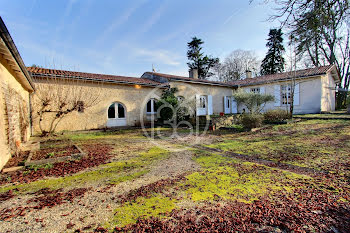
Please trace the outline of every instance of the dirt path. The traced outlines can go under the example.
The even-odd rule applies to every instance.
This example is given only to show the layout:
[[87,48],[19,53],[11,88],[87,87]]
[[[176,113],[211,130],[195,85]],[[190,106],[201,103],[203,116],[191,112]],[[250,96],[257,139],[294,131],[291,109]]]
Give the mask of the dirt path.
[[[59,232],[72,231],[79,229],[89,231],[97,227],[99,223],[107,222],[114,215],[114,209],[118,206],[117,201],[117,196],[138,188],[144,185],[150,184],[161,179],[172,178],[185,172],[192,171],[199,169],[199,165],[192,160],[192,152],[184,148],[179,148],[173,147],[169,142],[163,146],[171,151],[170,156],[166,159],[152,165],[149,172],[137,179],[121,183],[106,190],[106,186],[95,187],[86,193],[83,198],[74,200],[73,203],[66,203],[50,208],[45,208],[41,210],[34,210],[23,216],[13,218],[8,221],[0,221],[0,226],[1,232]],[[6,208],[13,208],[17,206],[28,206],[27,201],[34,195],[22,195],[11,199],[0,204],[0,210]]]

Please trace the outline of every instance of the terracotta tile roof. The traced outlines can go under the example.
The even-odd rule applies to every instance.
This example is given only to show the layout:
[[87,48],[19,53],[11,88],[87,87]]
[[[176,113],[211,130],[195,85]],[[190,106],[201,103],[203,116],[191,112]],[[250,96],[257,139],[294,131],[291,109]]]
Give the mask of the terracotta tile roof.
[[80,79],[93,80],[103,82],[115,83],[130,84],[136,84],[148,86],[157,86],[161,84],[159,83],[149,79],[133,77],[120,76],[112,75],[100,74],[80,72],[61,70],[43,68],[31,67],[27,67],[28,72],[35,78],[36,77],[56,77],[76,79],[76,78]]
[[255,85],[273,82],[277,81],[281,81],[292,78],[295,74],[297,78],[305,78],[313,76],[322,75],[326,73],[335,65],[328,65],[326,66],[321,66],[319,67],[300,70],[298,70],[295,72],[288,72],[280,73],[269,75],[258,76],[258,77],[240,80],[234,81],[229,83],[244,86]]
[[[160,77],[168,80],[169,81],[179,81],[195,83],[201,84],[212,85],[223,86],[230,87],[235,86],[235,84],[227,83],[222,82],[205,80],[201,79],[197,79],[181,76],[167,74],[154,72],[146,72],[141,76],[145,78],[149,78],[156,77],[154,78]],[[159,80],[157,79],[156,79],[157,81]]]

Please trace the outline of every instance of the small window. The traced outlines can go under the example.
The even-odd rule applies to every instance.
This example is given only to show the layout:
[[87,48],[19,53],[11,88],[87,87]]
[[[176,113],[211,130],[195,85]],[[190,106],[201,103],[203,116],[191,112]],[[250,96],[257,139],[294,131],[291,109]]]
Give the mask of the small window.
[[84,107],[84,102],[82,101],[77,101],[77,110],[79,113],[83,113],[85,108]]
[[226,108],[230,108],[230,97],[227,96],[226,99]]
[[115,104],[113,103],[108,109],[108,118],[115,118]]
[[253,93],[259,94],[260,92],[260,88],[252,88],[249,90]]
[[204,96],[200,96],[200,103],[199,107],[202,108],[206,108],[206,97]]
[[148,114],[152,114],[156,113],[156,101],[155,99],[151,99],[147,102],[146,111]]

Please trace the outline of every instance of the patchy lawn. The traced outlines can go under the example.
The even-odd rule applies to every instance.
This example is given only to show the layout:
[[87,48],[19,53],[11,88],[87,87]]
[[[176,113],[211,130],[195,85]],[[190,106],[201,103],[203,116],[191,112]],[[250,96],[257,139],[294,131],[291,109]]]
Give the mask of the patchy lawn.
[[[189,130],[179,130],[180,138],[174,138],[170,129],[162,128],[160,137],[150,141],[142,130],[124,130],[112,132],[67,133],[43,143],[45,148],[63,148],[73,143],[78,145],[89,155],[80,161],[53,164],[49,166],[1,175],[0,200],[0,228],[8,232],[28,231],[65,232],[147,231],[174,232],[237,232],[248,231],[279,232],[283,231],[318,232],[349,232],[350,228],[350,170],[350,121],[340,120],[310,120],[302,122],[277,126],[257,132],[247,133],[221,133],[202,135],[198,141],[202,146],[194,146],[195,138],[189,134]],[[225,152],[238,153],[249,158],[261,159],[275,162],[276,166],[266,166],[257,162],[251,162],[231,156]],[[278,164],[291,164],[298,167],[306,167],[316,171],[302,174],[296,170],[281,169]],[[218,149],[214,153],[211,148]]]
[[229,151],[268,160],[300,166],[312,168],[316,170],[322,170],[327,172],[336,174],[341,179],[345,179],[349,181],[350,177],[350,121],[344,120],[309,120],[298,123],[283,125],[279,125],[259,133],[251,133],[243,134],[239,136],[235,135],[226,135],[224,141],[219,143],[207,145],[208,147],[220,149],[224,151]]

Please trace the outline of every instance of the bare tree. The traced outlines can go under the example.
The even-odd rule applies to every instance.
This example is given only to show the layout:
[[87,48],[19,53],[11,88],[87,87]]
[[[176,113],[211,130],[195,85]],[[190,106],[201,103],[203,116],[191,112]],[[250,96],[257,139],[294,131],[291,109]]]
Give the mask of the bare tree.
[[233,51],[230,55],[225,58],[224,62],[217,65],[214,69],[216,75],[216,79],[226,82],[236,80],[244,79],[247,70],[252,71],[255,76],[259,74],[260,70],[260,62],[257,56],[254,51],[250,51],[238,49]]
[[348,0],[272,0],[264,2],[275,2],[277,6],[275,15],[271,16],[270,20],[281,20],[281,26],[289,29],[289,33],[294,36],[298,54],[306,55],[313,66],[317,66],[331,64],[335,64],[340,72],[340,76],[341,81],[339,90],[344,90],[337,92],[337,102],[338,106],[344,106],[346,95],[350,82],[350,42],[349,37],[350,31],[349,27],[350,17],[350,4]]
[[61,120],[73,112],[84,112],[84,110],[97,104],[101,101],[102,93],[101,88],[97,88],[92,92],[90,87],[86,85],[87,83],[81,80],[71,80],[54,77],[55,78],[39,78],[35,79],[36,83],[36,91],[33,96],[32,101],[33,118],[38,121],[38,125],[41,132],[42,136],[53,134]]

